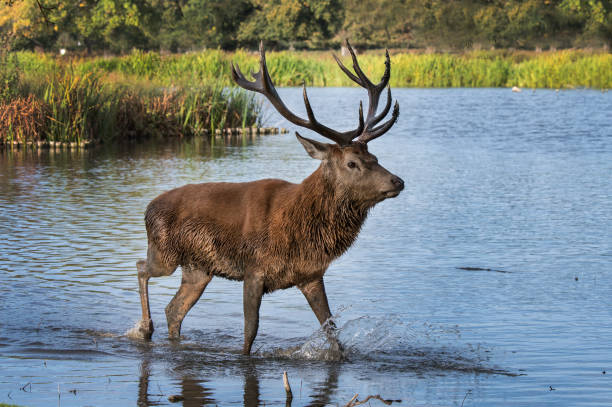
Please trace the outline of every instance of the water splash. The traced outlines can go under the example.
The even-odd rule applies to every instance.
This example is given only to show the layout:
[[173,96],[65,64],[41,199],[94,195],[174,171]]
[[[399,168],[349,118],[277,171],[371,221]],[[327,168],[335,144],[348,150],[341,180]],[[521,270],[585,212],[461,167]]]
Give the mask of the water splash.
[[138,320],[133,327],[127,330],[124,335],[128,338],[134,340],[146,340],[151,335],[147,336],[146,331],[149,323],[148,321]]
[[281,349],[276,349],[263,355],[278,358],[314,361],[346,361],[350,363],[370,363],[380,370],[424,372],[429,371],[451,371],[492,374],[515,375],[511,372],[491,366],[491,351],[481,344],[473,345],[462,341],[459,327],[436,326],[426,322],[406,322],[395,316],[364,316],[351,319],[341,324],[342,316],[337,314],[332,321],[338,328],[330,330],[326,325],[317,330],[300,345]]

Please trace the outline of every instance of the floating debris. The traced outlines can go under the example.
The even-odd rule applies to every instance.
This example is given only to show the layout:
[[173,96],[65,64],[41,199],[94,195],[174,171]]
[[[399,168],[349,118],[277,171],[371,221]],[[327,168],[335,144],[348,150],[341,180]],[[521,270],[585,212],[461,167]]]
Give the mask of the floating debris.
[[379,400],[386,405],[390,405],[394,402],[402,403],[401,402],[401,400],[398,400],[384,399],[379,395],[371,395],[367,396],[364,400],[360,401],[358,399],[358,394],[355,394],[353,397],[344,407],[352,407],[364,404],[370,400],[373,399]]
[[501,273],[510,273],[512,272],[504,270],[487,268],[473,267],[455,267],[458,269],[468,271],[489,271]]
[[177,403],[176,402],[182,401],[185,399],[184,396],[180,395],[170,395],[167,400],[173,403]]

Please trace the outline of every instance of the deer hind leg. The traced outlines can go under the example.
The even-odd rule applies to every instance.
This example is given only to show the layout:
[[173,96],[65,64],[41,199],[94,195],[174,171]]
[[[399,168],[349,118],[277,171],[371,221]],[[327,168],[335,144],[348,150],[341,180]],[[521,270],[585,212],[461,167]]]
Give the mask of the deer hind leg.
[[179,289],[165,310],[168,327],[168,336],[171,338],[179,338],[182,322],[185,316],[202,295],[206,287],[213,277],[211,273],[200,271],[189,266],[183,266],[183,270],[182,281]]
[[168,263],[163,261],[158,251],[150,244],[147,254],[147,259],[138,261],[137,264],[139,287],[139,291],[142,309],[142,318],[137,327],[138,335],[144,339],[150,339],[154,330],[153,323],[151,318],[148,291],[148,282],[151,277],[167,276],[172,274],[176,269],[178,265],[175,263]]

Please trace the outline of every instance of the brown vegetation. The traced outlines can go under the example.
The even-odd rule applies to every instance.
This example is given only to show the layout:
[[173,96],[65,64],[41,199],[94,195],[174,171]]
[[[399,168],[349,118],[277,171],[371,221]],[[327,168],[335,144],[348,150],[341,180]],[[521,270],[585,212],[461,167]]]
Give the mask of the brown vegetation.
[[10,101],[4,102],[0,102],[0,138],[6,142],[16,142],[23,144],[30,142],[37,142],[42,140],[43,131],[47,118],[49,108],[46,104],[40,101],[31,94],[27,97],[19,97]]

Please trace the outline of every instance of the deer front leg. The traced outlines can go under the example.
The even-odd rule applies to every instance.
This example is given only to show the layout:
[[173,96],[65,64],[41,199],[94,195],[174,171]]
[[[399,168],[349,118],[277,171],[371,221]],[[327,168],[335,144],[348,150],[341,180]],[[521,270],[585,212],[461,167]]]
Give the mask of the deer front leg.
[[[306,298],[310,306],[322,326],[331,316],[331,314],[325,290],[323,279],[319,279],[305,284],[298,285],[299,288]],[[332,326],[334,321],[329,321]]]
[[259,321],[259,311],[264,290],[264,285],[261,279],[254,275],[247,275],[244,280],[243,295],[244,321],[244,337],[243,354],[249,355],[251,350],[252,344],[257,334]]
[[321,277],[320,279],[304,284],[299,285],[298,287],[306,298],[310,306],[320,323],[324,328],[327,334],[329,340],[333,348],[342,351],[342,347],[335,336],[336,324],[330,319],[332,315],[331,314],[324,286],[323,278]]

